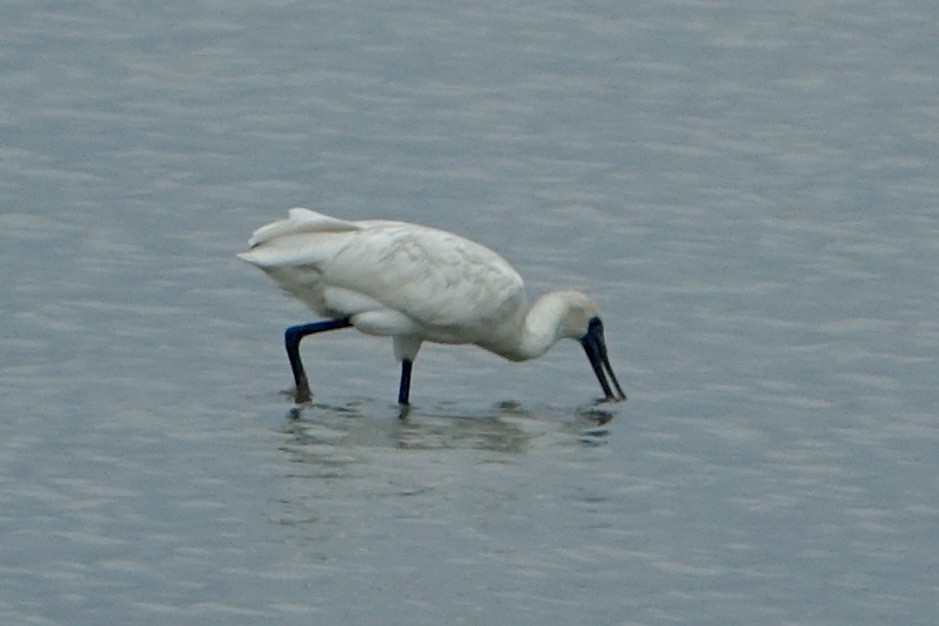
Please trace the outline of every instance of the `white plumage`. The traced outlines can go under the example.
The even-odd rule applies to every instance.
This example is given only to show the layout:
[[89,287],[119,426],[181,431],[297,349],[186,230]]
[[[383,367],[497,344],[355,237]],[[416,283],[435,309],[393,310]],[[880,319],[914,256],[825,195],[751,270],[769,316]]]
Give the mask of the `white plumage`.
[[285,337],[297,388],[297,401],[310,399],[309,387],[298,352],[299,341],[308,334],[351,326],[367,334],[393,337],[396,357],[403,363],[399,402],[408,403],[411,366],[423,341],[453,344],[474,344],[514,361],[538,357],[559,339],[569,337],[582,341],[608,399],[614,398],[600,365],[606,368],[621,399],[625,397],[609,365],[596,305],[588,296],[574,291],[553,292],[544,296],[529,310],[521,277],[501,256],[481,245],[448,232],[419,225],[385,220],[345,221],[302,208],[291,209],[287,218],[257,229],[250,240],[250,250],[237,256],[261,268],[285,291],[306,304],[327,321],[288,328]]

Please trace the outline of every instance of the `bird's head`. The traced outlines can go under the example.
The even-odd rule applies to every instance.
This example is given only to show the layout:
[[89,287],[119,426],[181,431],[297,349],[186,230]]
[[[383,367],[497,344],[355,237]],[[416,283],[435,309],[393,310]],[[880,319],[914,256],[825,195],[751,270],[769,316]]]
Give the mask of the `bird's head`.
[[562,318],[560,331],[564,336],[579,340],[586,353],[607,400],[625,400],[626,396],[616,378],[608,359],[603,326],[598,307],[591,297],[576,291],[562,292],[566,306],[566,312]]

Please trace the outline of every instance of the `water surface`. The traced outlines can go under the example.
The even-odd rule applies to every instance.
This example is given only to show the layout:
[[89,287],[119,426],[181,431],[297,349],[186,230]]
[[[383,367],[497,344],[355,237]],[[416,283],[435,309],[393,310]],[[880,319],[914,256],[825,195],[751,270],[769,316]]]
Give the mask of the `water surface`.
[[[937,8],[925,2],[639,2],[437,5],[362,1],[311,6],[301,3],[6,3],[0,31],[0,266],[0,409],[0,616],[4,624],[805,623],[932,623],[939,607],[936,406],[939,291]],[[252,230],[299,204],[348,218],[386,217],[438,225],[486,243],[515,263],[534,295],[553,287],[578,287],[595,295],[602,308],[612,360],[630,401],[593,408],[599,389],[579,346],[568,341],[535,363],[512,365],[475,349],[425,346],[414,368],[413,412],[402,421],[394,404],[398,373],[388,343],[343,331],[304,342],[316,402],[297,409],[282,392],[291,380],[280,333],[308,314],[235,256]]]

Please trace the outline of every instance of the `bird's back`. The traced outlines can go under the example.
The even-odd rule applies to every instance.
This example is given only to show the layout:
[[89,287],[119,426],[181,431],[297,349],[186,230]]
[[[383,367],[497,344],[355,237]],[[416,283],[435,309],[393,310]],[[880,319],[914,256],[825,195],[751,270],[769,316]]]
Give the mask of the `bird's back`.
[[525,308],[524,286],[521,277],[501,256],[479,244],[445,231],[407,223],[381,220],[352,222],[335,219],[306,209],[292,209],[287,219],[272,223],[257,230],[251,240],[252,249],[238,256],[262,268],[286,291],[304,302],[319,314],[328,317],[356,316],[363,313],[389,311],[404,315],[418,327],[426,340],[450,343],[479,343],[520,320]]

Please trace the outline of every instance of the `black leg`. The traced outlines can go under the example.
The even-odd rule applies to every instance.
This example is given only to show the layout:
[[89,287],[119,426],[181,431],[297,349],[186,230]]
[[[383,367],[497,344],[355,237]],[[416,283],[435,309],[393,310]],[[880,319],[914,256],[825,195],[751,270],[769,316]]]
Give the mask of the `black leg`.
[[341,318],[288,327],[285,332],[285,345],[295,381],[296,389],[295,398],[297,403],[309,401],[311,396],[308,380],[299,353],[299,344],[304,337],[316,333],[348,327],[352,325],[349,318]]
[[409,393],[412,365],[412,361],[406,358],[402,360],[402,370],[399,390],[398,403],[401,405],[409,405]]

